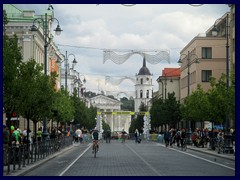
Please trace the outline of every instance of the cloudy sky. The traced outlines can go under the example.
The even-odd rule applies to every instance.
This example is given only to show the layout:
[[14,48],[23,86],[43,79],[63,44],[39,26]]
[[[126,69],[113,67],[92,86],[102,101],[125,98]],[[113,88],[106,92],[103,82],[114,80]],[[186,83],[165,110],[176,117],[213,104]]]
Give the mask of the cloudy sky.
[[[105,76],[112,76],[112,79],[120,79],[124,77],[130,77],[134,78],[142,66],[143,58],[139,54],[135,54],[122,64],[116,64],[110,60],[103,62],[103,49],[114,49],[120,51],[127,51],[136,50],[142,52],[146,51],[150,54],[156,50],[169,52],[170,56],[170,64],[166,61],[162,61],[157,64],[153,64],[147,63],[147,66],[153,75],[154,92],[158,90],[158,86],[156,80],[161,74],[163,68],[174,67],[179,67],[177,63],[180,52],[196,35],[204,33],[212,26],[217,19],[230,10],[226,4],[205,4],[201,6],[192,6],[188,4],[137,4],[133,6],[126,6],[118,4],[52,4],[54,8],[54,15],[59,21],[60,25],[63,30],[61,36],[56,36],[54,40],[63,55],[67,50],[68,54],[73,53],[76,57],[78,63],[74,68],[86,77],[87,82],[85,85],[87,90],[98,92],[99,90],[116,92],[133,92],[135,88],[133,82],[127,79],[117,86],[110,83],[106,83]],[[13,4],[21,10],[35,10],[36,14],[43,14],[44,10],[48,8],[48,4]],[[73,58],[69,55],[69,62]]]

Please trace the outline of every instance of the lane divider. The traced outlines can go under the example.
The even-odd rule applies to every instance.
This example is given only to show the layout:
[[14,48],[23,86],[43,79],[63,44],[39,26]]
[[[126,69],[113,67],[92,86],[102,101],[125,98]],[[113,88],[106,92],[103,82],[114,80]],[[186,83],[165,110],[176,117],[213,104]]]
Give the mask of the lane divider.
[[88,146],[87,149],[86,149],[72,162],[69,166],[68,165],[66,169],[59,174],[59,176],[63,176],[65,172],[69,170],[74,164],[77,160],[78,160],[91,148],[92,144],[90,143],[86,146]]

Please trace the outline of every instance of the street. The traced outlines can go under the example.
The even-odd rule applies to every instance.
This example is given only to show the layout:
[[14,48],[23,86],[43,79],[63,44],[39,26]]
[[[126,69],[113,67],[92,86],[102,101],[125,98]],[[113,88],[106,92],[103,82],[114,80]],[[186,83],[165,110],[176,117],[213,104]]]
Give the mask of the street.
[[100,142],[100,150],[97,154],[97,158],[94,158],[91,149],[91,144],[87,143],[83,144],[73,144],[73,148],[40,165],[32,170],[21,175],[28,176],[235,176],[235,161],[228,160],[223,158],[217,158],[213,156],[200,153],[188,149],[186,152],[176,147],[172,148],[166,148],[161,144],[154,142],[144,142],[140,144],[135,144],[135,142],[131,140],[126,141],[126,143],[122,143],[114,139],[109,145],[104,142]]

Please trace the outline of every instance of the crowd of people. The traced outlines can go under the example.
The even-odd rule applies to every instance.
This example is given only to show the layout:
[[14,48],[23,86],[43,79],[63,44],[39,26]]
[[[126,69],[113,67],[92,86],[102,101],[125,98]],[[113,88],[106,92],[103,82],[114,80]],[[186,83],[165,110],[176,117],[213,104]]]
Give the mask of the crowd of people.
[[[224,131],[215,129],[211,130],[211,131],[206,128],[200,129],[201,128],[196,128],[191,134],[190,133],[188,138],[186,131],[186,129],[185,128],[179,129],[171,128],[164,131],[163,135],[166,148],[167,147],[170,145],[170,147],[171,147],[176,144],[177,144],[178,148],[181,144],[182,147],[183,142],[187,140],[189,138],[192,143],[194,146],[203,148],[209,146],[211,146],[213,150],[214,150],[217,141],[224,141]],[[231,139],[232,142],[231,143],[233,144],[235,140],[235,131],[234,129],[230,129]]]

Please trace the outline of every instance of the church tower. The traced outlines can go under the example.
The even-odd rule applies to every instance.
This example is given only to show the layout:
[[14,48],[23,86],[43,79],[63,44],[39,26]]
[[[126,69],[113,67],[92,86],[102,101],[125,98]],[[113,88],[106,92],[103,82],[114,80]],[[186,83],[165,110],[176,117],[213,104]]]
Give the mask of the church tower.
[[134,105],[135,112],[139,112],[139,108],[142,102],[143,104],[144,102],[145,106],[148,106],[148,102],[152,99],[153,93],[152,76],[152,75],[149,70],[146,66],[146,61],[144,56],[143,61],[143,65],[139,71],[139,72],[136,76],[135,92],[135,96]]

